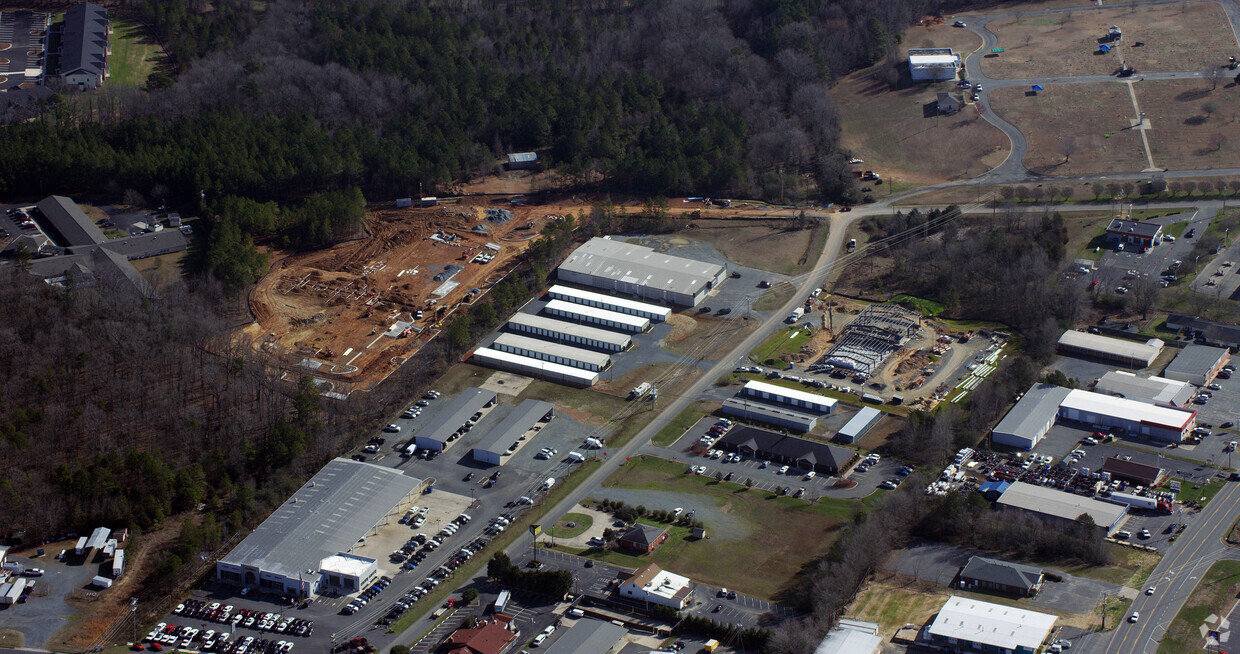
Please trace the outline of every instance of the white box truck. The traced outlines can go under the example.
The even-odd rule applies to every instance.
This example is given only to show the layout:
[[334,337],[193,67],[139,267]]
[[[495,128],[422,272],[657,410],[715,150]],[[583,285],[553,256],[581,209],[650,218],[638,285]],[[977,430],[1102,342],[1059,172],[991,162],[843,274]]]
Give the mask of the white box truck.
[[786,322],[791,323],[795,323],[800,320],[803,316],[805,312],[803,308],[798,307],[787,317]]

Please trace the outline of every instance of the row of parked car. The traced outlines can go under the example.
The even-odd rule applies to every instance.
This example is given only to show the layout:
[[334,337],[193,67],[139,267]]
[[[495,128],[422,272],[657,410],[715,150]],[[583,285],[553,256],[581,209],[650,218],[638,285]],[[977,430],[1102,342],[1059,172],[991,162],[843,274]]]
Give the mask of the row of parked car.
[[234,610],[233,605],[223,605],[219,602],[208,603],[200,600],[189,599],[173,608],[173,613],[180,616],[231,625],[236,628],[242,627],[291,635],[307,637],[311,635],[313,630],[313,622],[305,619],[284,616],[280,614],[248,609]]
[[343,608],[341,612],[347,615],[351,615],[364,606],[371,600],[385,589],[391,582],[391,578],[387,576],[382,576],[364,590],[359,596],[350,602]]
[[233,641],[229,632],[210,630],[203,632],[194,627],[160,623],[141,641],[132,645],[135,651],[146,649],[153,651],[162,651],[165,646],[183,649],[194,649],[204,652],[212,652],[220,654],[289,654],[293,647],[293,643],[285,640],[268,640],[250,636]]

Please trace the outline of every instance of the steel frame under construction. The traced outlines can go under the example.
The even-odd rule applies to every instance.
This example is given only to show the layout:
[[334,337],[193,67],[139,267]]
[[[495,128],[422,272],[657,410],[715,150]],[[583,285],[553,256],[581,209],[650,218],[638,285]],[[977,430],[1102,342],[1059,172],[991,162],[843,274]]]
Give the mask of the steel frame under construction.
[[873,305],[866,308],[844,328],[843,333],[834,346],[824,355],[822,362],[836,367],[850,369],[869,377],[891,353],[896,351],[911,337],[916,334],[920,326],[920,315],[896,305]]

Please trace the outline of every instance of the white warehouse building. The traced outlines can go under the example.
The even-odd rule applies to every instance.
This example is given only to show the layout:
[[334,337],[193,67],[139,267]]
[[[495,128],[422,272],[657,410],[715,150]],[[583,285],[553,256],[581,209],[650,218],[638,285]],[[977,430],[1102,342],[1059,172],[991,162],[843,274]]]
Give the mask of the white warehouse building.
[[537,315],[517,312],[506,324],[507,331],[535,336],[556,342],[581,346],[608,352],[622,352],[632,345],[632,337],[627,334]]
[[909,66],[911,79],[918,81],[941,81],[955,79],[961,64],[959,55],[955,54],[950,48],[924,48],[920,49],[909,49],[908,54]]
[[643,317],[655,321],[665,322],[672,313],[671,309],[648,303],[577,289],[562,285],[553,285],[548,292],[549,298],[590,306],[597,307],[621,313]]
[[581,322],[634,333],[642,333],[650,328],[650,320],[642,317],[619,313],[614,311],[552,299],[545,305],[544,310],[547,314]]
[[1067,330],[1058,341],[1058,348],[1061,353],[1115,362],[1130,368],[1142,368],[1149,367],[1163,350],[1165,343],[1156,337],[1143,343],[1126,339],[1111,337],[1074,330]]
[[1094,425],[1120,430],[1128,434],[1144,436],[1162,442],[1181,442],[1196,425],[1196,411],[1163,406],[1081,390],[1072,390],[1059,405],[1058,417],[1090,425]]
[[1035,383],[1010,410],[992,431],[991,438],[993,444],[1013,447],[1026,451],[1033,449],[1054,424],[1058,414],[1060,403],[1071,393],[1070,389],[1051,384]]
[[746,383],[742,390],[742,394],[747,397],[759,399],[821,414],[830,414],[837,404],[836,400],[817,394],[758,381],[752,380]]
[[611,363],[610,354],[594,351],[511,333],[502,333],[494,341],[490,347],[496,350],[525,356],[545,361],[596,372],[607,368]]
[[724,266],[661,253],[649,248],[606,237],[594,237],[577,249],[557,268],[557,278],[562,281],[682,306],[697,306],[709,292],[726,278],[727,271]]
[[541,360],[526,356],[484,347],[476,349],[471,356],[471,361],[477,364],[559,383],[581,387],[590,387],[599,380],[600,373]]

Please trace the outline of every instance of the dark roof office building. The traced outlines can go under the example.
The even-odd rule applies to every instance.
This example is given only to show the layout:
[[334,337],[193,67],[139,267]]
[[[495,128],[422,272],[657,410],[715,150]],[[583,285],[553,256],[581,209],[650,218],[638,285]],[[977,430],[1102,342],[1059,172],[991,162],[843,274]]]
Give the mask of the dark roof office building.
[[60,245],[64,247],[102,244],[108,240],[101,230],[92,222],[72,199],[66,197],[51,195],[34,205],[60,237]]
[[1109,457],[1104,461],[1101,471],[1110,474],[1113,478],[1145,486],[1156,485],[1166,474],[1166,470],[1161,468],[1115,457]]
[[66,85],[83,90],[97,89],[110,75],[108,60],[111,54],[110,38],[112,29],[107,10],[95,4],[87,2],[73,6],[67,10],[60,28],[60,50],[51,54],[57,63],[54,74],[62,79]]
[[1162,225],[1149,221],[1136,221],[1116,218],[1110,223],[1106,231],[1109,239],[1138,245],[1143,249],[1158,245],[1162,239]]
[[751,427],[741,426],[729,430],[716,444],[720,449],[739,452],[744,455],[762,458],[796,467],[803,470],[834,474],[846,466],[855,455],[853,451],[846,448]]
[[963,589],[980,589],[1020,596],[1035,596],[1041,588],[1044,580],[1044,571],[1039,567],[976,556],[972,556],[959,574],[959,587]]
[[651,553],[667,540],[667,529],[641,523],[637,523],[624,532],[618,539],[618,544],[622,548],[646,554]]

